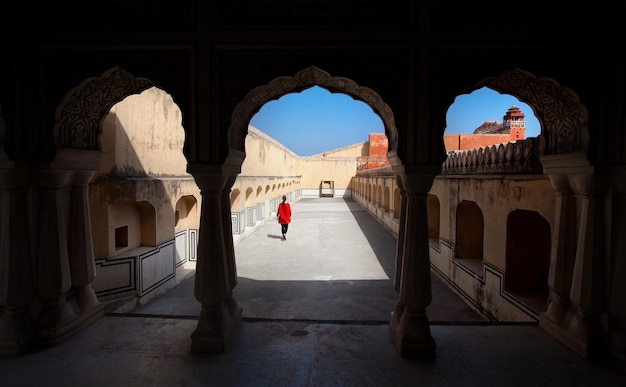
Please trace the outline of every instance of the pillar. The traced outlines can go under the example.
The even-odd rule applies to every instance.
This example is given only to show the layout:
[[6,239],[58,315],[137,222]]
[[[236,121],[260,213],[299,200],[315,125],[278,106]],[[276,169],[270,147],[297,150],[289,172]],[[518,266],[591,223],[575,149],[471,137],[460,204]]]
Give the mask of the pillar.
[[612,269],[609,273],[608,322],[608,344],[610,353],[613,360],[620,368],[626,369],[626,301],[626,287],[623,282],[626,277],[626,165],[619,170],[616,170],[613,178],[614,184],[612,209],[608,210],[612,213],[613,236],[611,247],[612,252],[610,260]]
[[432,186],[435,175],[410,174],[405,172],[399,172],[402,188],[405,193],[401,221],[404,226],[404,231],[398,240],[402,242],[402,247],[397,250],[402,256],[396,258],[396,262],[401,262],[399,298],[396,308],[391,314],[390,323],[390,332],[402,357],[411,357],[425,359],[431,359],[435,357],[435,342],[431,334],[429,321],[426,315],[426,308],[432,301],[428,236],[427,195]]
[[575,195],[578,213],[577,230],[577,244],[570,296],[573,312],[567,326],[568,332],[571,338],[570,343],[571,348],[588,359],[600,359],[606,355],[606,345],[601,320],[601,315],[606,309],[606,292],[605,283],[606,279],[605,246],[605,229],[603,221],[603,200],[606,190],[601,177],[590,174],[576,174],[570,176],[570,184]]
[[576,353],[588,359],[596,359],[606,356],[606,341],[601,319],[607,308],[607,263],[605,211],[605,200],[608,189],[607,177],[596,172],[583,152],[571,152],[562,154],[543,155],[541,159],[545,174],[550,177],[553,187],[557,190],[558,196],[556,219],[552,242],[553,247],[549,277],[550,295],[548,310],[540,316],[539,325]]
[[[399,295],[402,275],[402,262],[404,243],[406,216],[406,195],[400,175],[396,175],[397,185],[400,190],[401,196],[401,202],[399,226],[396,249],[396,254],[394,278],[394,289]],[[399,299],[391,315],[391,319],[399,319],[401,316],[404,309],[404,306]],[[397,324],[400,321],[396,321]]]
[[11,168],[0,169],[0,356],[10,356],[22,354],[29,351],[33,342],[35,325],[29,309],[35,298],[33,276],[33,252],[30,246],[30,233],[28,209],[29,172],[22,170],[15,170]]
[[69,224],[68,254],[73,295],[76,299],[79,312],[89,314],[94,313],[101,314],[103,308],[91,286],[95,276],[95,264],[89,208],[88,185],[96,171],[85,171],[81,170],[74,172],[71,188]]
[[[225,253],[227,257],[227,263],[228,281],[231,292],[237,284],[237,277],[235,255],[232,226],[232,221],[230,209],[230,197],[231,189],[236,180],[237,175],[229,175],[224,188],[221,193],[221,203],[223,227],[223,238],[225,245]],[[234,299],[231,299],[234,303]]]
[[548,281],[549,293],[547,311],[540,314],[539,325],[544,329],[553,333],[560,330],[570,306],[570,292],[576,245],[575,225],[576,221],[576,210],[567,174],[550,174],[550,179],[553,187],[557,193],[556,211],[554,227],[552,232],[551,253]]
[[[191,337],[192,341],[191,352],[224,352],[236,328],[241,321],[242,311],[232,296],[232,290],[235,285],[234,280],[236,274],[233,269],[235,264],[232,246],[232,234],[225,224],[227,215],[230,224],[230,207],[225,205],[224,195],[229,192],[234,180],[230,175],[213,172],[212,174],[195,171],[191,171],[201,191],[202,199],[200,225],[198,233],[198,245],[194,293],[197,300],[202,304],[202,308],[198,324]],[[226,242],[227,237],[231,240]]]
[[76,317],[71,305],[66,302],[66,296],[71,287],[71,279],[68,255],[67,232],[66,224],[68,215],[67,206],[69,195],[68,186],[71,180],[72,172],[63,170],[42,169],[39,173],[38,186],[36,187],[38,216],[35,243],[37,250],[36,274],[39,296],[42,302],[42,308],[38,322],[38,333],[44,343],[53,344],[58,341],[65,333],[66,326]]

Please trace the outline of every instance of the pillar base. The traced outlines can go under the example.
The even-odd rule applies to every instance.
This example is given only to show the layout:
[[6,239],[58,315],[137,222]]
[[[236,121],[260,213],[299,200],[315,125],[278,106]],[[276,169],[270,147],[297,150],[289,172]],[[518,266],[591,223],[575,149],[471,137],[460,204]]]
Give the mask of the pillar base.
[[546,331],[567,347],[584,358],[593,361],[600,361],[605,360],[607,353],[607,347],[603,332],[599,321],[594,321],[578,314],[574,310],[570,310],[565,317],[560,321],[556,321],[546,316],[542,315],[539,322],[539,327]]
[[100,302],[97,297],[90,284],[80,289],[75,290],[75,296],[76,302],[80,311],[87,311],[95,309],[100,306]]
[[38,338],[39,344],[46,346],[51,346],[56,345],[79,332],[104,316],[104,305],[100,303],[94,305],[89,309],[83,310],[79,310],[75,300],[68,302],[62,302],[57,305],[46,305],[40,316],[38,330]]
[[203,305],[197,327],[191,336],[192,341],[191,352],[198,353],[219,353],[224,352],[230,343],[235,330],[242,321],[242,308],[238,306],[232,295],[227,301],[216,306],[211,306]]
[[546,312],[540,313],[540,320],[548,322],[554,325],[558,325],[563,324],[566,318],[569,309],[569,305],[561,303],[555,300],[551,300],[548,304]]
[[429,320],[424,312],[409,311],[408,309],[399,310],[397,307],[391,314],[389,328],[396,347],[402,358],[414,358],[422,360],[432,360],[436,358],[436,344],[431,334]]

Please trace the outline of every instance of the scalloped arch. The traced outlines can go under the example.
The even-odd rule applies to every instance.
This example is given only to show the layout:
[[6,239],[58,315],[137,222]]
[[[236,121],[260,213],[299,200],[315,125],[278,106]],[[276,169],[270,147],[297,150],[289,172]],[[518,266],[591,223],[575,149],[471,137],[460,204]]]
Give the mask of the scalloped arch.
[[86,79],[78,86],[67,92],[63,100],[56,109],[55,124],[53,132],[56,148],[68,148],[94,150],[99,150],[98,140],[100,131],[100,122],[103,116],[107,114],[113,105],[129,95],[139,93],[155,85],[150,80],[143,78],[136,78],[126,70],[116,66],[106,71],[99,77],[94,77]]
[[588,113],[578,96],[573,90],[562,86],[552,79],[548,78],[538,78],[529,72],[516,68],[497,77],[489,77],[480,81],[475,85],[488,87],[500,92],[510,94],[515,96],[532,107],[542,126],[542,134],[545,140],[544,154],[555,154],[579,151],[586,152],[589,144]]
[[380,116],[384,126],[389,145],[388,152],[395,154],[397,148],[398,136],[393,113],[391,109],[374,90],[360,85],[349,79],[342,77],[335,77],[313,65],[298,72],[293,76],[284,76],[273,79],[268,84],[257,87],[250,91],[243,100],[238,103],[233,112],[228,132],[228,143],[230,148],[243,152],[245,145],[245,136],[248,130],[248,125],[252,117],[265,103],[279,98],[288,93],[299,92],[313,86],[320,86],[334,93],[342,93],[368,104],[376,114]]

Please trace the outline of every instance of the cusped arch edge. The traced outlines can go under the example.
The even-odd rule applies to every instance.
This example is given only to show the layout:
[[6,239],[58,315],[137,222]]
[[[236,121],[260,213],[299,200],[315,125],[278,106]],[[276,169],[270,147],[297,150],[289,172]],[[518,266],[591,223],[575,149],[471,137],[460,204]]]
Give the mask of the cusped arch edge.
[[536,115],[542,123],[542,135],[545,141],[544,155],[574,152],[581,152],[586,153],[589,143],[588,114],[587,110],[574,91],[561,85],[552,78],[538,78],[531,73],[519,68],[515,68],[497,77],[487,77],[477,83],[477,87],[488,87],[500,92],[513,95],[532,106]]
[[273,79],[265,85],[259,86],[251,90],[236,106],[231,117],[231,123],[228,129],[228,145],[230,149],[240,152],[244,152],[248,124],[253,116],[266,103],[279,98],[286,94],[298,92],[314,86],[320,86],[334,93],[342,93],[368,104],[372,109],[382,120],[388,140],[390,154],[395,155],[397,147],[398,137],[394,116],[391,109],[374,90],[360,85],[348,78],[342,77],[334,77],[327,72],[315,66],[311,66],[298,72],[293,76],[282,76]]
[[100,77],[88,78],[66,93],[63,100],[56,110],[53,134],[57,150],[64,148],[95,150],[99,149],[98,139],[100,130],[100,123],[103,116],[107,114],[113,105],[129,95],[139,93],[155,85],[148,79],[134,77],[131,73],[117,66],[105,71]]

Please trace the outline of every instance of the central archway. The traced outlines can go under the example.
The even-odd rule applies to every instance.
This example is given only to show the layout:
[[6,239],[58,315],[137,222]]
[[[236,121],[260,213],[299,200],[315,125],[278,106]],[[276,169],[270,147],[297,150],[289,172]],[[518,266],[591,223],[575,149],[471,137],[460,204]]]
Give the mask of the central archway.
[[350,79],[343,77],[335,77],[315,66],[311,66],[298,72],[293,76],[284,76],[275,78],[265,85],[254,88],[246,96],[234,109],[231,119],[231,123],[228,129],[228,142],[230,150],[245,152],[245,137],[248,131],[248,125],[254,114],[259,111],[265,103],[279,98],[288,93],[299,92],[314,86],[320,86],[334,93],[342,93],[368,104],[372,109],[382,120],[389,143],[388,156],[392,165],[401,164],[396,155],[398,140],[398,134],[393,113],[391,109],[374,90],[360,85]]

